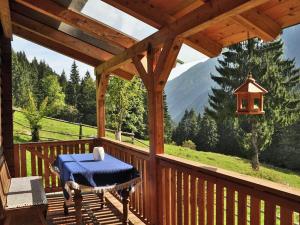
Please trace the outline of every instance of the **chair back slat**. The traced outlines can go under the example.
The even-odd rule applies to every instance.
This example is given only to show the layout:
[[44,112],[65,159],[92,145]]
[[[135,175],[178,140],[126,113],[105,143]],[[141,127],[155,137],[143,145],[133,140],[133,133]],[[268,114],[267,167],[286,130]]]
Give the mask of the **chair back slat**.
[[0,218],[3,214],[3,212],[7,202],[7,194],[9,190],[11,179],[8,168],[4,157],[3,154],[0,158],[0,199],[1,197],[0,206]]

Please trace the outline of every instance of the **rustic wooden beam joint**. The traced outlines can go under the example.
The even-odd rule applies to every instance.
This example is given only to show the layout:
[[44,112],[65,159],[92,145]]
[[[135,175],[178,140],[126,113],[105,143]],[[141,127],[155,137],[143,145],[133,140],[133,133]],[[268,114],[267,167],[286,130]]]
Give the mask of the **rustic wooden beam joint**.
[[250,1],[244,0],[223,0],[222,5],[216,4],[216,5],[209,2],[205,3],[197,9],[187,14],[181,18],[170,24],[165,26],[160,30],[139,42],[134,45],[123,52],[117,55],[111,59],[101,64],[97,67],[97,71],[100,72],[106,71],[110,68],[118,68],[122,64],[133,58],[137,54],[144,53],[147,49],[150,42],[154,48],[169,40],[179,36],[186,38],[195,34],[208,28],[212,25],[239,14],[252,9],[268,1],[269,0],[254,0]]

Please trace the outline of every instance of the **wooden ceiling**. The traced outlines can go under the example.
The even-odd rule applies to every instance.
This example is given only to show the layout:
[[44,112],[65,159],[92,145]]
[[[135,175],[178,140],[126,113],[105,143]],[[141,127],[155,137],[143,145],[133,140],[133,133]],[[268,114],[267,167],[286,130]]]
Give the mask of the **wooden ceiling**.
[[232,44],[245,40],[250,37],[258,37],[266,41],[270,41],[276,38],[283,28],[300,23],[300,0],[183,0],[102,0],[105,2],[133,16],[158,29],[156,33],[139,42],[133,38],[85,15],[80,12],[88,0],[0,0],[0,16],[4,31],[9,38],[11,34],[9,23],[11,17],[13,33],[95,67],[98,73],[107,72],[113,72],[127,79],[131,78],[133,74],[138,74],[132,62],[133,58],[144,54],[150,44],[154,47],[158,47],[163,43],[175,37],[180,37],[188,45],[210,57],[218,56],[223,48]]

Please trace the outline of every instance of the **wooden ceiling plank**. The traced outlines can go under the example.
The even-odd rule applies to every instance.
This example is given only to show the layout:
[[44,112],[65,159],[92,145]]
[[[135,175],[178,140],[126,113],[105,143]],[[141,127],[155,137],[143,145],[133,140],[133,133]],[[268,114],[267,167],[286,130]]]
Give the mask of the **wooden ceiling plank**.
[[236,22],[237,22],[246,28],[250,31],[258,35],[258,37],[265,41],[271,41],[277,38],[281,31],[281,27],[273,20],[271,18],[256,10],[251,10],[249,11],[244,13],[240,15],[235,16],[234,18]]
[[195,49],[209,57],[215,57],[219,55],[221,53],[222,49],[223,46],[219,43],[218,42],[213,40],[200,32],[200,33],[195,34],[185,39],[184,38],[184,43]]
[[166,26],[157,32],[134,45],[130,48],[126,50],[122,53],[117,55],[111,59],[100,65],[96,69],[98,73],[108,70],[119,65],[132,58],[136,55],[141,53],[145,51],[150,44],[154,47],[171,39],[179,35],[182,37],[187,37],[192,35],[203,30],[216,23],[221,22],[228,18],[244,12],[251,9],[256,7],[261,4],[269,0],[254,0],[250,1],[242,0],[224,0],[221,5],[214,5],[210,3],[206,3],[198,9],[193,11],[180,19],[171,24]]
[[107,41],[108,45],[111,43],[119,47],[126,48],[130,47],[138,41],[116,30],[115,29],[104,24],[78,12],[73,11],[62,6],[58,4],[53,1],[47,0],[42,1],[30,0],[16,0],[16,2],[50,17],[56,20],[63,22],[79,29],[87,33],[96,38]]
[[0,0],[0,18],[2,26],[3,31],[6,38],[12,39],[12,28],[11,17],[10,13],[9,0]]

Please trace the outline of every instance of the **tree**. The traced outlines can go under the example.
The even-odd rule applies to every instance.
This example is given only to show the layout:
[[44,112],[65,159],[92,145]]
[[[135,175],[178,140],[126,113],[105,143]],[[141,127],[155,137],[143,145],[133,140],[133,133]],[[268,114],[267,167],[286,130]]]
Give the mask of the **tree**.
[[87,71],[84,78],[83,78],[81,82],[80,87],[78,102],[78,108],[80,115],[80,122],[92,125],[96,125],[96,87],[95,82],[88,71]]
[[172,140],[176,142],[177,145],[182,145],[183,142],[189,140],[195,140],[195,137],[197,133],[198,124],[197,123],[198,118],[193,108],[190,111],[186,110],[184,115],[177,127],[174,131],[173,133]]
[[73,106],[77,107],[78,105],[78,100],[80,85],[80,78],[78,68],[75,61],[73,61],[73,63],[71,67],[70,78],[66,87],[66,103]]
[[[220,75],[212,75],[212,79],[220,86],[217,88],[212,88],[212,95],[209,96],[210,107],[206,109],[207,113],[215,119],[219,127],[229,122],[229,126],[234,128],[234,135],[233,139],[236,139],[241,147],[252,155],[252,169],[259,170],[259,154],[263,151],[270,145],[275,126],[285,126],[291,123],[295,120],[295,110],[297,100],[291,91],[296,84],[295,80],[299,80],[299,70],[295,68],[294,61],[283,59],[283,49],[281,40],[269,43],[264,43],[257,39],[252,39],[229,47],[227,51],[223,53],[223,58],[218,61],[220,65],[216,68]],[[250,70],[257,82],[271,92],[266,96],[264,104],[266,113],[262,116],[249,116],[247,115],[235,117],[235,99],[232,93],[244,80]]]
[[197,150],[214,151],[218,142],[218,136],[217,125],[214,119],[212,119],[209,115],[205,114],[204,114],[202,118],[199,122],[199,127],[198,132],[196,136],[195,141],[197,148]]
[[43,94],[44,98],[48,97],[48,113],[49,113],[54,116],[60,113],[60,111],[64,108],[65,104],[65,95],[62,90],[62,88],[59,83],[58,78],[57,76],[50,74],[43,78],[41,85],[43,92]]
[[14,106],[21,107],[23,107],[27,104],[28,100],[28,91],[32,90],[30,72],[27,66],[24,66],[25,61],[23,63],[15,52],[12,52],[12,88],[13,102]]
[[59,78],[59,83],[62,88],[62,90],[65,94],[66,91],[67,83],[67,78],[64,70],[63,70]]
[[46,97],[38,107],[37,102],[36,100],[31,92],[29,92],[29,94],[28,105],[25,107],[24,114],[29,123],[31,131],[32,140],[33,142],[37,142],[40,140],[40,136],[39,134],[41,127],[42,129],[41,122],[42,118],[47,114],[47,110],[48,98]]
[[167,97],[165,93],[166,92],[163,92],[163,96],[164,114],[164,139],[165,143],[170,143],[172,140],[173,125],[171,117],[168,110],[168,107],[166,99]]
[[136,77],[130,82],[125,80],[114,77],[112,77],[109,82],[109,86],[106,95],[106,111],[107,125],[112,129],[116,130],[116,139],[121,141],[121,132],[123,129],[127,131],[134,132],[141,131],[145,129],[145,125],[143,119],[145,109],[143,96],[144,96],[145,89],[140,79]]

